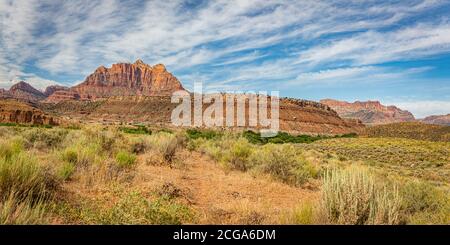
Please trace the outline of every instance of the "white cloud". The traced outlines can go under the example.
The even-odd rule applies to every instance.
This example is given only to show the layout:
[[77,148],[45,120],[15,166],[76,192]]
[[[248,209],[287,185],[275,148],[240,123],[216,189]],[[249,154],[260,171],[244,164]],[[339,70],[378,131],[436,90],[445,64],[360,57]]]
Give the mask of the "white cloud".
[[402,109],[407,110],[414,114],[415,117],[419,119],[427,116],[434,115],[445,115],[450,113],[450,101],[428,100],[422,101],[391,101],[383,103],[385,104],[392,104]]
[[340,61],[349,61],[354,65],[364,65],[377,64],[390,61],[396,61],[416,59],[443,53],[450,51],[450,22],[437,25],[427,24],[422,24],[386,33],[385,32],[369,31],[346,38],[330,41],[328,44],[316,46],[301,52],[298,63],[312,63],[316,64]]
[[358,67],[350,67],[331,69],[321,70],[313,72],[301,73],[293,80],[286,84],[287,86],[298,85],[330,85],[356,83],[375,83],[395,81],[403,81],[423,72],[433,69],[432,67],[418,67],[398,70],[390,68],[373,66],[362,66]]
[[[442,19],[441,23],[418,24],[412,27],[399,29],[395,26],[398,22],[428,9],[435,8],[447,1],[428,0],[387,2],[373,1],[352,1],[344,5],[340,0],[306,1],[253,0],[246,1],[234,0],[230,1],[224,0],[208,1],[193,8],[187,8],[184,1],[151,1],[137,4],[131,1],[107,0],[91,0],[54,2],[49,0],[40,1],[0,0],[0,79],[11,80],[22,74],[26,63],[53,74],[76,75],[84,76],[93,71],[97,66],[130,61],[141,58],[150,63],[165,63],[170,71],[186,70],[199,65],[213,66],[215,74],[201,74],[217,86],[242,86],[246,83],[279,80],[289,81],[296,77],[324,81],[326,76],[340,78],[373,75],[367,69],[375,70],[370,64],[386,61],[416,58],[448,51],[449,23]],[[314,42],[305,47],[295,44],[292,50],[286,50],[284,54],[262,63],[250,63],[266,55],[253,50],[300,40],[311,41],[317,38],[341,32],[356,32],[360,34],[323,39],[321,44]],[[325,71],[318,75],[310,72],[318,70],[317,63],[350,60],[354,67]],[[243,51],[252,55],[236,58]],[[229,66],[238,63],[243,63],[238,68]],[[300,58],[293,55],[301,49]],[[392,30],[380,29],[393,26]],[[384,75],[379,71],[379,80]],[[192,68],[192,73],[199,73]],[[388,70],[388,77],[393,72]]]

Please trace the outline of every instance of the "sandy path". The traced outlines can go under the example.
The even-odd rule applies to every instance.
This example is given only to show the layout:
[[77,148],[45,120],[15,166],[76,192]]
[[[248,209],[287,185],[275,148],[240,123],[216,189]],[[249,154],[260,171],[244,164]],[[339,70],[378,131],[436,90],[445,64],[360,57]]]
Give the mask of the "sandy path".
[[237,171],[224,171],[222,167],[205,156],[195,153],[183,152],[177,157],[184,162],[183,167],[171,168],[167,166],[156,166],[140,163],[134,183],[146,190],[155,190],[168,183],[181,191],[181,199],[192,205],[198,214],[200,223],[270,223],[279,223],[281,217],[304,201],[316,199],[318,195],[317,191],[312,191],[307,189],[297,188],[272,180],[266,176],[259,176],[255,177],[250,174]]

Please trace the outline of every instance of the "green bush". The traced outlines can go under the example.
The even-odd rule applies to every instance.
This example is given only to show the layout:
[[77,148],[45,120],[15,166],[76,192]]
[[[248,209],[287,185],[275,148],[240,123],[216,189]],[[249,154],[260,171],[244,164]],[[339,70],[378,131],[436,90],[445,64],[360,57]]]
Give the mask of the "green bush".
[[399,224],[401,221],[401,205],[402,201],[397,187],[387,188],[376,185],[374,177],[369,174],[367,170],[353,167],[353,168],[342,170],[333,169],[326,172],[323,180],[322,201],[323,208],[329,223],[362,225],[367,224]]
[[186,129],[186,134],[189,139],[196,139],[200,138],[209,139],[216,139],[221,137],[222,135],[222,133],[212,130],[202,130],[192,129],[188,129],[187,131]]
[[130,127],[120,127],[119,130],[125,133],[132,134],[145,134],[149,135],[153,132],[151,130],[147,129],[147,127],[139,125],[140,126]]
[[118,166],[121,167],[128,167],[133,166],[136,160],[136,156],[133,154],[129,153],[125,151],[119,151],[116,156],[116,161]]
[[350,138],[357,137],[356,133],[351,133],[347,134],[332,136],[323,136],[319,135],[315,136],[307,135],[291,135],[285,132],[279,132],[276,136],[272,137],[262,137],[260,133],[258,133],[248,130],[250,131],[246,131],[242,134],[250,143],[263,145],[269,143],[277,144],[294,143],[312,143],[318,140],[333,138]]

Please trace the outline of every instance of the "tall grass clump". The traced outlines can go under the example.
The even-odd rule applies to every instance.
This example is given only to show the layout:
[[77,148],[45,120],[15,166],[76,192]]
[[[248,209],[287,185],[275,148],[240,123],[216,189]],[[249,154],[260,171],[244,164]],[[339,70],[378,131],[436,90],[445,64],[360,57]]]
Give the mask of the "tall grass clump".
[[29,198],[22,200],[15,195],[15,193],[10,193],[7,197],[0,201],[0,225],[19,225],[28,224],[26,225],[35,224],[44,224],[48,222],[45,216],[46,211],[48,207],[43,200],[34,201]]
[[124,168],[130,167],[133,166],[136,161],[136,157],[134,154],[124,151],[119,151],[116,156],[116,162],[119,167]]
[[322,203],[328,222],[338,224],[354,224],[358,225],[371,224],[398,224],[402,220],[400,215],[402,199],[397,188],[381,187],[375,184],[375,178],[364,169],[354,167],[342,170],[335,169],[326,171],[323,180]]
[[14,193],[15,196],[20,199],[31,198],[47,198],[51,196],[56,188],[57,184],[54,178],[41,167],[37,163],[35,159],[25,153],[18,153],[9,158],[0,158],[0,197],[5,198]]

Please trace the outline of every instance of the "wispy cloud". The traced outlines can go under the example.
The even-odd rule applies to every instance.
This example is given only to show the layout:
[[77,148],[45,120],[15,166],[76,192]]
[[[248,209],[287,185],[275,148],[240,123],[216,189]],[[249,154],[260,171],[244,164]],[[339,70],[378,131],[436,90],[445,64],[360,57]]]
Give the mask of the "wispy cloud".
[[[435,14],[449,9],[450,5],[447,0],[383,1],[349,1],[345,3],[339,0],[307,1],[292,1],[274,0],[154,1],[88,0],[72,1],[0,0],[0,78],[5,85],[12,80],[41,76],[43,80],[68,83],[80,80],[100,65],[108,65],[118,62],[129,62],[139,58],[151,64],[163,63],[180,78],[188,79],[196,77],[206,79],[209,87],[222,88],[257,86],[283,87],[294,82],[298,84],[326,84],[333,79],[357,82],[376,76],[380,79],[384,76],[389,78],[397,74],[407,76],[406,71],[377,67],[386,62],[415,60],[450,53],[450,21],[445,14]],[[182,81],[190,85],[194,81]],[[71,77],[70,81],[62,80]]]

